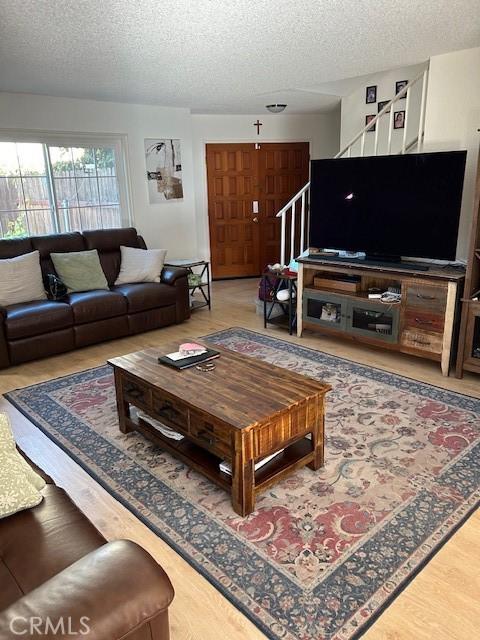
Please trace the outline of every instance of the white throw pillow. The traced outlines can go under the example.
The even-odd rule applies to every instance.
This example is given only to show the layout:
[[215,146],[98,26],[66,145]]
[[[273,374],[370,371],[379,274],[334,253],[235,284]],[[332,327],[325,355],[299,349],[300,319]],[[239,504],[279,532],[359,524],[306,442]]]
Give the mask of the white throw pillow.
[[0,259],[0,305],[6,306],[18,303],[27,302],[44,299],[46,298],[42,277],[38,250],[33,252],[9,259]]
[[119,274],[115,282],[115,285],[145,282],[160,282],[160,277],[164,263],[166,254],[166,250],[156,249],[147,250],[121,246],[121,265]]

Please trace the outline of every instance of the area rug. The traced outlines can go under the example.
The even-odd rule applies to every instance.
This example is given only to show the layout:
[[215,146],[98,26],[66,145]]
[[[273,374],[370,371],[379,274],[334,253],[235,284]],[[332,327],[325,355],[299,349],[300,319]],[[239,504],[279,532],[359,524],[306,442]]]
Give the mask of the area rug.
[[108,365],[8,393],[7,398],[106,488],[198,570],[270,638],[289,640],[351,640],[361,634],[470,514],[479,499],[480,421],[480,400],[421,383],[251,331],[235,328],[208,336],[210,341],[248,355],[329,382],[334,386],[328,397],[326,424],[326,465],[316,472],[304,467],[257,498],[256,512],[243,519],[233,512],[228,494],[137,434],[122,435],[118,429],[112,373]]

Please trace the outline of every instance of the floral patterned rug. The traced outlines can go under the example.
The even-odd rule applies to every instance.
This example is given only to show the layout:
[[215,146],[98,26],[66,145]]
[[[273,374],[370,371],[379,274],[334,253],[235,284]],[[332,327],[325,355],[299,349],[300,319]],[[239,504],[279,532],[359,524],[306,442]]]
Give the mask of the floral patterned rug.
[[251,331],[234,328],[207,337],[211,342],[331,383],[326,416],[326,465],[316,472],[304,467],[257,498],[256,512],[243,519],[232,511],[229,495],[137,434],[122,435],[118,429],[112,373],[108,365],[9,393],[6,397],[115,496],[194,566],[270,638],[290,640],[349,640],[361,634],[474,509],[480,494],[480,400],[417,382]]

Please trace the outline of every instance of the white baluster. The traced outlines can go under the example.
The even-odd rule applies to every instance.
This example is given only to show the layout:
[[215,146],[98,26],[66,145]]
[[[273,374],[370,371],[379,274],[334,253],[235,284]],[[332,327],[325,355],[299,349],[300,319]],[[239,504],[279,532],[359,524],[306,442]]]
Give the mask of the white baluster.
[[281,253],[280,262],[283,266],[285,263],[285,257],[286,225],[286,212],[284,211],[281,216]]
[[[310,189],[307,189],[306,194],[305,215],[305,229],[309,230],[310,216]],[[306,237],[304,241],[304,250],[309,248],[309,237]]]
[[375,129],[374,152],[375,157],[378,153],[379,130],[379,129],[381,118],[384,116],[382,116],[377,120],[376,124]]
[[365,140],[365,131],[364,131],[361,137],[361,141],[360,156],[362,157],[364,156]]
[[301,224],[300,241],[300,245],[299,249],[301,254],[304,251],[305,247],[305,242],[304,238],[305,232],[305,205],[306,199],[305,192],[306,194],[305,190],[302,194],[301,201]]
[[406,150],[407,143],[407,139],[408,125],[410,109],[410,101],[412,90],[411,87],[407,93],[405,107],[404,128],[403,132],[402,147],[402,154],[405,154]]
[[428,78],[428,71],[427,68],[424,72],[422,79],[422,92],[421,96],[420,117],[419,122],[418,137],[417,150],[420,154],[421,150],[422,152],[423,144],[424,129],[426,106],[426,98]]
[[[387,153],[391,153],[391,145],[392,139],[391,134],[393,127],[393,105],[397,104],[400,99],[406,96],[407,92],[421,79],[424,74],[424,71],[405,86],[394,98],[390,107],[389,139]],[[362,150],[364,146],[364,137],[366,132],[369,131],[369,124],[371,127],[371,123],[368,124],[350,140],[335,156],[335,158],[343,157],[353,146],[356,142],[362,138]]]
[[291,228],[290,232],[291,236],[290,241],[290,260],[289,262],[295,258],[294,254],[295,232],[295,228],[296,206],[296,201],[292,204],[291,211]]
[[387,153],[390,154],[391,152],[392,136],[393,126],[393,122],[394,104],[396,103],[392,103],[390,110],[389,125],[388,138],[387,149]]

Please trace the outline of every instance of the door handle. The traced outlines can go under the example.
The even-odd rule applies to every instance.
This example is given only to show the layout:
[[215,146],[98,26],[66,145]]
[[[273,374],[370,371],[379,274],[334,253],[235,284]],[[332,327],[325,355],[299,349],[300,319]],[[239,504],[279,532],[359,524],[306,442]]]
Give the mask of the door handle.
[[255,216],[252,220],[254,223],[258,223],[258,217]]

